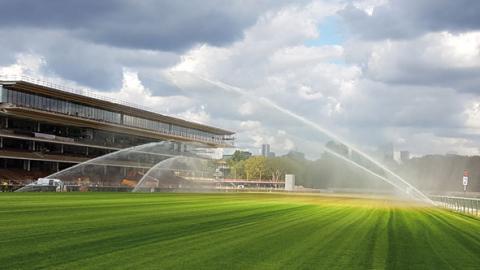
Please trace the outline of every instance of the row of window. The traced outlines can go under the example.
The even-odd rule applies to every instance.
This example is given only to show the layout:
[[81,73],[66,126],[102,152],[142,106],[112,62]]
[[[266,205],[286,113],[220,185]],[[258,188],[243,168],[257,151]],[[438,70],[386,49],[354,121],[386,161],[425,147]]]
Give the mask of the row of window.
[[0,102],[5,102],[14,104],[20,106],[29,107],[69,115],[102,121],[111,123],[122,124],[129,126],[158,131],[164,133],[171,134],[209,141],[222,141],[222,136],[194,129],[164,123],[156,121],[109,111],[102,109],[73,102],[53,98],[2,88],[0,87]]
[[121,122],[121,116],[120,114],[98,108],[87,106],[72,102],[26,93],[7,89],[2,89],[2,102],[7,102],[21,106],[34,108],[54,112],[91,119],[120,124]]
[[124,115],[123,120],[123,124],[134,127],[144,128],[163,132],[169,132],[170,130],[170,125],[165,123],[160,122],[142,118],[126,115]]

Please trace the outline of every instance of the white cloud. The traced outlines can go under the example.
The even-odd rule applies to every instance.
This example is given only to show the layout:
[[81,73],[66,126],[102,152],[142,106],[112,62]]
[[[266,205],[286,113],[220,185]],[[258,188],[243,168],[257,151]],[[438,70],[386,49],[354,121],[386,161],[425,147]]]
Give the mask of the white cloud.
[[[343,57],[343,48],[339,46],[327,46],[309,47],[302,44],[306,41],[318,36],[317,24],[327,16],[335,14],[342,6],[337,4],[326,4],[316,2],[302,6],[294,5],[262,15],[255,25],[245,31],[244,38],[226,47],[222,48],[204,45],[194,48],[181,57],[182,61],[171,69],[172,72],[184,71],[243,87],[248,91],[273,99],[289,107],[299,105],[306,100],[309,104],[304,107],[308,115],[328,117],[342,112],[341,97],[353,91],[354,82],[360,73],[358,68],[351,66],[344,66],[333,63]],[[241,119],[248,121],[261,122],[263,126],[255,128],[256,132],[243,133],[235,127],[239,133],[237,137],[244,135],[249,137],[251,144],[257,147],[263,143],[269,143],[276,146],[278,150],[284,152],[292,149],[294,144],[291,140],[277,139],[276,128],[292,120],[284,120],[285,116],[266,108],[252,100],[239,100],[223,98],[221,90],[217,89],[218,94],[214,102],[236,107],[236,114],[231,115],[232,120]],[[176,83],[186,85],[191,88],[207,87],[192,79],[175,76]],[[215,111],[210,115],[224,115],[226,111]],[[203,97],[201,102],[206,102]]]
[[[316,25],[325,17],[333,15],[342,5],[330,6],[324,9],[315,4],[303,7],[291,6],[276,12],[267,13],[253,26],[245,31],[245,37],[230,46],[220,48],[204,45],[190,50],[172,70],[182,70],[245,88],[255,95],[263,96],[338,133],[343,137],[371,148],[388,141],[395,141],[400,136],[406,142],[397,144],[411,149],[422,139],[427,140],[427,136],[415,136],[437,128],[454,136],[462,136],[461,132],[452,130],[455,125],[464,125],[460,120],[464,110],[461,104],[465,98],[448,87],[391,85],[390,81],[401,80],[403,75],[413,73],[403,63],[426,67],[444,66],[448,68],[471,67],[476,64],[476,45],[467,45],[468,51],[461,47],[476,41],[476,33],[454,35],[447,33],[432,33],[413,40],[368,42],[347,43],[345,47],[339,45],[308,47],[303,42],[319,35]],[[300,151],[310,151],[309,146],[322,141],[314,138],[319,135],[311,132],[282,114],[264,108],[260,109],[263,105],[250,101],[232,102],[222,98],[222,91],[218,89],[217,102],[237,106],[237,111],[228,117],[232,120],[244,119],[240,128],[232,125],[239,133],[237,137],[245,136],[241,145],[250,144],[258,148],[262,143],[276,144],[280,151],[286,151],[295,145],[305,148]],[[434,137],[451,145],[458,144],[461,149],[471,152],[470,148],[462,147],[463,140],[446,140],[443,135],[433,131],[428,139]],[[279,129],[284,130],[286,137],[294,135],[292,143],[275,141]],[[383,4],[382,0],[364,3],[366,9]],[[440,151],[439,144],[424,143],[433,150]],[[245,125],[252,122],[262,124],[247,127],[253,131],[246,131]],[[221,115],[223,111],[214,111],[211,116]],[[199,82],[189,81],[192,88]],[[427,153],[428,147],[417,149]],[[403,132],[394,132],[398,125]],[[297,134],[296,129],[302,129],[303,134]],[[307,8],[316,6],[313,11]],[[342,64],[343,59],[350,60]]]
[[255,113],[255,104],[254,104],[251,102],[245,102],[241,104],[239,108],[239,113],[242,115],[246,116],[251,115]]
[[306,85],[300,85],[299,89],[297,90],[300,96],[301,97],[308,100],[311,100],[323,98],[324,96],[320,91],[316,91],[311,88],[310,86]]
[[[152,92],[144,86],[138,77],[138,73],[124,67],[123,74],[122,86],[119,91],[107,92],[97,92],[98,94],[107,96],[112,98],[130,102],[136,104],[150,108],[156,112],[168,114],[173,113],[187,109],[193,104],[189,98],[184,96],[164,96],[152,95]],[[194,114],[190,111],[191,114]]]
[[200,106],[200,108],[187,109],[187,110],[181,113],[177,114],[177,116],[183,119],[188,119],[186,120],[191,121],[204,124],[209,124],[211,120],[210,114],[207,112],[205,107],[204,106]]
[[369,15],[371,16],[373,13],[375,8],[383,5],[389,2],[387,1],[389,0],[360,0],[358,1],[354,1],[353,4],[355,7],[365,12]]
[[34,54],[28,54],[20,53],[16,55],[16,61],[14,64],[2,67],[0,67],[0,74],[7,76],[16,76],[27,75],[38,77],[40,73],[41,68],[45,66],[46,62],[44,58],[38,55]]
[[[24,52],[16,55],[16,61],[0,68],[0,73],[7,74],[19,73],[54,80],[61,84],[73,85],[79,88],[96,83],[104,77],[123,83],[102,89],[96,93],[150,107],[158,112],[181,117],[188,120],[210,124],[237,131],[237,143],[241,149],[257,149],[263,143],[270,143],[275,151],[282,153],[292,149],[308,152],[320,147],[325,138],[292,119],[260,102],[256,96],[263,96],[333,131],[365,148],[373,148],[385,142],[392,141],[402,148],[418,154],[447,152],[474,153],[478,142],[480,116],[478,86],[480,82],[480,32],[473,30],[460,32],[436,31],[421,31],[409,38],[397,39],[377,38],[369,41],[356,39],[354,34],[346,32],[346,42],[338,45],[307,46],[308,41],[322,36],[320,24],[346,6],[342,1],[310,1],[267,9],[232,43],[225,45],[197,44],[183,53],[129,48],[121,49],[67,38],[62,31],[47,32],[49,42],[38,43],[35,50],[29,50],[26,41],[22,48]],[[184,71],[244,88],[250,94],[244,96],[227,92],[194,77],[180,75],[170,76],[170,72]],[[353,6],[367,13],[368,18],[377,16],[381,6],[390,3],[384,0],[353,1]],[[79,74],[87,80],[96,77],[101,79],[81,83],[71,81]],[[91,64],[98,60],[106,65]],[[78,63],[78,69],[73,69],[73,62]],[[72,48],[63,52],[58,48]],[[157,79],[162,83],[150,84]],[[411,26],[407,22],[401,29]],[[170,86],[168,94],[163,90]]]
[[433,32],[414,39],[404,40],[365,41],[353,40],[346,47],[347,58],[353,63],[362,64],[366,75],[372,79],[386,82],[424,84],[445,84],[449,86],[461,88],[462,82],[475,79],[477,73],[480,66],[480,32],[470,32],[455,34],[444,32]]
[[477,98],[472,101],[468,102],[468,105],[466,106],[465,113],[466,117],[465,124],[466,128],[473,130],[475,133],[480,135],[480,98]]
[[[428,132],[423,133],[419,133],[415,134],[409,138],[409,146],[414,145],[416,146],[412,151],[416,155],[428,153],[435,154],[445,154],[449,152],[455,152],[460,154],[469,155],[476,155],[480,154],[478,146],[475,142],[466,138],[458,137],[449,137],[439,136],[435,134]],[[396,146],[401,147],[402,145]]]

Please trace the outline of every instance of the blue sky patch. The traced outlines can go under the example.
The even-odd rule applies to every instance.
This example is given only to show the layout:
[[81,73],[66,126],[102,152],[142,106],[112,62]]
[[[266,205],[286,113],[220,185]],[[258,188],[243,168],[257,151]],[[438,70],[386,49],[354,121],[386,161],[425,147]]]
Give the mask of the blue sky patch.
[[307,40],[305,43],[306,46],[312,46],[335,45],[339,45],[343,43],[344,39],[341,22],[339,16],[328,16],[318,25],[319,37],[315,39]]

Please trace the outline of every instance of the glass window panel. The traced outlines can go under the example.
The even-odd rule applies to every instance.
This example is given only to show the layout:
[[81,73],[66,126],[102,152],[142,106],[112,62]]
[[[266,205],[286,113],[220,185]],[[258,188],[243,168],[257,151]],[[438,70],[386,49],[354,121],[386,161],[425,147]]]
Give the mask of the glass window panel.
[[42,109],[43,109],[47,110],[48,108],[48,99],[45,97],[40,98],[42,99]]
[[19,92],[18,95],[18,104],[23,106],[24,104],[24,94],[23,92]]
[[23,105],[23,100],[22,102],[23,97],[23,93],[21,92],[17,92],[17,95],[16,104],[21,105]]
[[52,103],[51,103],[52,105],[51,110],[56,112],[57,111],[58,103],[56,99],[52,99]]
[[72,104],[73,108],[73,115],[78,116],[80,116],[80,113],[78,104],[74,103]]
[[23,105],[26,107],[28,107],[29,103],[28,105],[28,95],[30,94],[26,93],[23,93],[23,98],[22,102],[23,100]]
[[16,90],[16,94],[15,103],[17,104],[21,104],[21,93],[17,91]]
[[25,93],[24,96],[24,104],[26,107],[30,107],[30,95],[29,93]]
[[62,108],[61,106],[61,111],[63,114],[67,114],[68,110],[68,102],[64,101],[62,101],[61,104]]
[[35,95],[34,100],[35,98],[34,107],[38,109],[38,108],[42,107],[40,105],[41,100],[40,96],[36,96]]
[[1,84],[0,86],[0,91],[1,93],[0,102],[6,102],[7,100],[6,96],[7,92],[7,91],[5,88],[4,90]]
[[86,115],[86,109],[84,105],[79,105],[80,109],[80,113],[81,117],[85,117]]
[[65,104],[65,108],[64,112],[65,114],[69,114],[70,112],[70,102],[66,101]]
[[0,86],[1,91],[2,89],[2,100],[0,101],[4,102],[8,102],[8,97],[9,93],[7,92],[10,92],[6,89],[2,88],[1,84]]

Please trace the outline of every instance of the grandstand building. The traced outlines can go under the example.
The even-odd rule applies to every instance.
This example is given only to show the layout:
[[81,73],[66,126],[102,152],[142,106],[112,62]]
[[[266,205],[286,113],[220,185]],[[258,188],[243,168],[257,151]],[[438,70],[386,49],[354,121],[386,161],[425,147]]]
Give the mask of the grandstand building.
[[[76,90],[22,76],[11,78],[0,77],[0,180],[21,185],[98,156],[122,149],[151,142],[164,141],[174,141],[174,151],[182,151],[185,142],[201,143],[211,147],[229,147],[233,145],[233,132],[160,114],[139,106],[99,96],[87,90]],[[129,171],[122,167],[124,176],[135,175],[137,168],[132,165]],[[104,170],[116,170],[120,168],[109,168],[105,165]],[[105,179],[96,181],[104,183]]]

